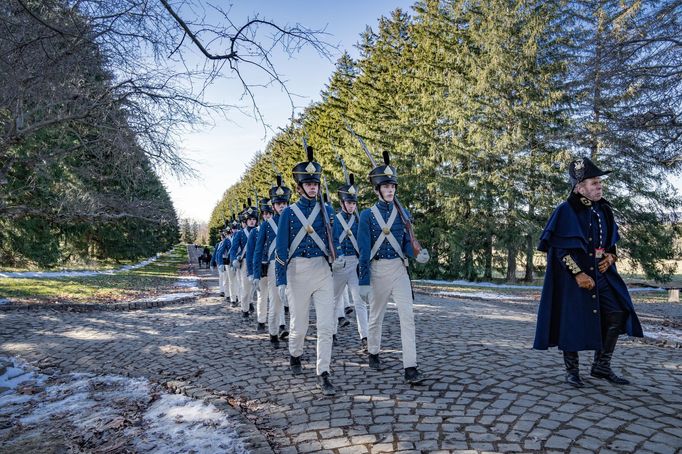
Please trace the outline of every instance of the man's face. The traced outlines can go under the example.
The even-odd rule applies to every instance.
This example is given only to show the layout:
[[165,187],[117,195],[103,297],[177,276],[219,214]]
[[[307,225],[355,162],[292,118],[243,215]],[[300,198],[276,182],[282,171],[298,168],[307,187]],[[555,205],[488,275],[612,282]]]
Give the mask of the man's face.
[[349,201],[343,201],[344,208],[347,213],[352,214],[354,213],[357,207],[357,202]]
[[281,214],[284,209],[288,206],[288,203],[286,202],[275,202],[273,205],[274,210],[278,213],[276,214]]
[[251,228],[255,227],[256,223],[257,223],[257,219],[253,218],[248,218],[246,222],[247,222],[247,226]]
[[263,212],[262,216],[265,221],[269,220],[272,216],[272,213],[268,212]]
[[594,202],[599,201],[602,197],[602,183],[600,177],[596,177],[587,179],[580,183],[578,187],[578,191],[581,195]]
[[307,182],[302,184],[303,189],[306,195],[311,199],[316,198],[319,190],[319,183],[309,182]]
[[383,200],[387,202],[391,202],[394,200],[396,189],[396,185],[392,183],[380,184],[379,191]]

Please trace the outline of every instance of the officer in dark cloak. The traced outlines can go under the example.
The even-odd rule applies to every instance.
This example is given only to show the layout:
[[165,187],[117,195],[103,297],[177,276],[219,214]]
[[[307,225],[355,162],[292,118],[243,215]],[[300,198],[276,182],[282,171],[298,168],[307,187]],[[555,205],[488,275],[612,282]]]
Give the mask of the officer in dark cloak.
[[539,250],[547,253],[547,266],[538,314],[534,348],[544,350],[556,346],[563,352],[566,371],[566,383],[580,388],[585,385],[579,374],[579,351],[595,350],[594,360],[591,370],[592,377],[605,379],[614,384],[629,384],[627,380],[616,375],[611,368],[611,360],[619,335],[626,333],[631,336],[642,337],[643,333],[626,286],[616,269],[617,254],[616,245],[619,235],[611,206],[602,196],[601,177],[611,172],[600,170],[589,158],[582,158],[572,162],[569,167],[569,174],[573,189],[569,197],[554,210],[540,238]]

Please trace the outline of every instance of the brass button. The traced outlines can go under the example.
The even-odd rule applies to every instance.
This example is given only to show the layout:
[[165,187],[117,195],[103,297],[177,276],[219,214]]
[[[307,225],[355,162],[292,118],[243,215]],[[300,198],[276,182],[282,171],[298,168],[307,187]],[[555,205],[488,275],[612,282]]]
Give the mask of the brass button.
[[594,270],[594,267],[592,267],[588,268],[592,271]]
[[593,294],[592,297],[594,300],[596,297],[596,295]]
[[596,308],[594,311],[593,309],[593,313],[596,314],[597,312]]
[[308,225],[306,228],[307,233],[313,233],[314,229],[312,226],[313,225]]
[[593,255],[593,253],[589,253],[589,256],[592,257]]
[[592,241],[592,237],[590,237],[589,236],[588,241]]
[[390,229],[388,227],[384,227],[382,230],[385,235],[388,235],[390,233]]

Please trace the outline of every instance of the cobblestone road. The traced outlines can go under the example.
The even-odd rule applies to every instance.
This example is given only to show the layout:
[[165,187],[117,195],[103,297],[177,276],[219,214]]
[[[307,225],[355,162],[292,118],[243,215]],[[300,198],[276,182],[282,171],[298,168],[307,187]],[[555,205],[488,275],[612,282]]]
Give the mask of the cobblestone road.
[[[192,303],[139,311],[81,313],[15,310],[0,313],[0,354],[20,356],[34,363],[49,364],[71,373],[87,371],[144,376],[161,382],[180,378],[212,393],[228,395],[246,417],[253,421],[276,453],[324,451],[338,453],[470,450],[504,452],[655,452],[668,454],[682,451],[682,350],[622,340],[617,349],[613,367],[635,384],[617,388],[584,374],[588,387],[579,390],[563,385],[562,357],[557,351],[541,352],[531,350],[534,327],[534,313],[503,302],[467,301],[418,295],[416,302],[417,344],[421,369],[439,379],[414,388],[403,383],[401,374],[399,329],[396,308],[389,308],[385,325],[383,357],[391,368],[381,372],[370,371],[360,350],[355,324],[340,329],[340,342],[333,351],[333,381],[340,391],[334,398],[324,398],[315,386],[314,357],[314,328],[308,334],[302,377],[289,374],[287,349],[271,350],[266,335],[255,333],[255,320],[243,322],[237,308],[230,308],[214,294]],[[583,353],[583,371],[588,372],[588,355]]]

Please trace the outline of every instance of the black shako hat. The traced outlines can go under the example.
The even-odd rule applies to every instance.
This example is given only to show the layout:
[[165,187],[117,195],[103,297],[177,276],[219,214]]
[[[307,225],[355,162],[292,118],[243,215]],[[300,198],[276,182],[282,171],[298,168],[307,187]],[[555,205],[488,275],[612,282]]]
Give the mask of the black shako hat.
[[259,203],[261,214],[265,212],[273,213],[273,209],[271,205],[270,204],[270,199],[266,198],[262,198]]
[[358,188],[354,184],[354,176],[351,172],[348,177],[348,184],[341,186],[337,191],[339,199],[342,201],[351,202],[358,202]]
[[571,162],[569,166],[569,176],[571,184],[574,188],[579,183],[587,179],[606,175],[612,172],[611,170],[605,171],[600,169],[587,157],[583,157]]
[[296,183],[299,185],[303,183],[321,183],[321,175],[322,169],[320,164],[314,161],[313,156],[313,148],[309,145],[306,150],[307,156],[307,161],[298,163],[293,169],[293,177]]
[[377,189],[382,184],[392,183],[393,184],[398,185],[397,173],[396,168],[390,165],[390,160],[388,152],[384,151],[382,154],[384,162],[384,165],[380,165],[374,168],[369,174],[369,179],[374,188]]
[[258,209],[254,206],[252,206],[252,202],[251,198],[247,198],[247,204],[245,205],[241,215],[242,216],[242,220],[245,221],[251,218],[254,219],[258,220]]
[[276,185],[271,187],[269,194],[271,203],[279,203],[284,202],[289,203],[291,196],[291,189],[283,185],[281,176],[277,175]]

